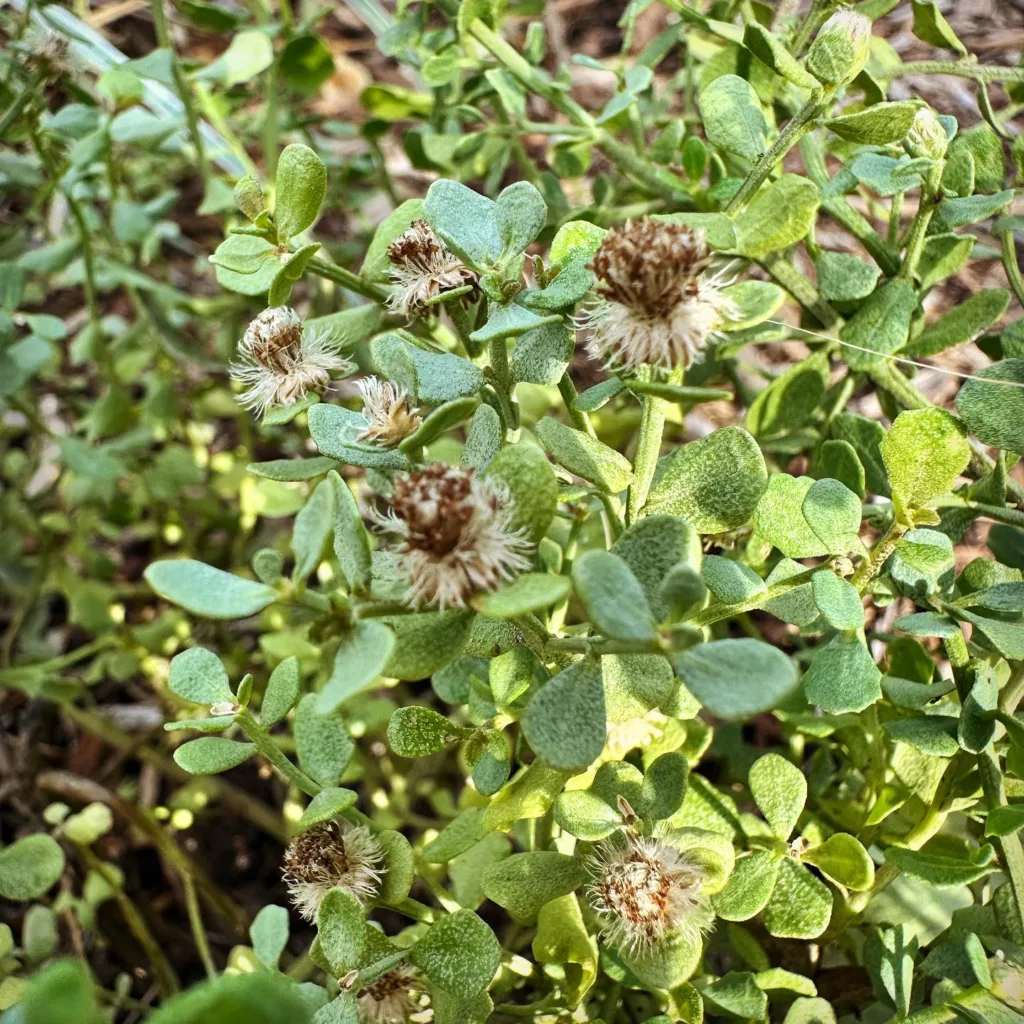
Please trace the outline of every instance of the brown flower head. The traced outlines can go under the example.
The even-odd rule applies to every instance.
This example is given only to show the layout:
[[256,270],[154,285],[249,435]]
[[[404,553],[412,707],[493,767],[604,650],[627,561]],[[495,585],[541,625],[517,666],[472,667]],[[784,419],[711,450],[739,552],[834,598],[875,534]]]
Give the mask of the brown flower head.
[[274,406],[291,404],[302,399],[310,392],[322,393],[330,384],[332,373],[351,372],[351,365],[339,356],[327,337],[315,331],[307,331],[295,310],[285,306],[266,309],[251,322],[238,348],[239,357],[230,367],[232,378],[248,387],[239,397],[240,404],[262,415]]
[[363,414],[369,426],[356,438],[361,441],[369,441],[385,447],[396,445],[416,431],[423,422],[416,409],[410,408],[406,392],[393,384],[375,377],[367,377],[356,382],[364,405]]
[[333,887],[343,888],[361,901],[375,895],[381,879],[383,852],[379,844],[366,827],[347,828],[334,821],[314,826],[296,837],[286,850],[282,873],[293,902],[305,920],[315,922],[322,900]]
[[702,232],[682,225],[646,219],[609,229],[591,264],[597,280],[596,290],[602,301],[582,322],[591,330],[587,352],[608,364],[633,368],[649,365],[671,368],[690,365],[706,346],[709,338],[731,307],[718,282],[705,274],[713,258],[708,252]]
[[480,479],[472,469],[463,469],[436,463],[396,480],[392,495],[392,508],[387,516],[378,516],[378,527],[397,533],[402,539],[397,554],[398,568],[409,582],[409,600],[445,607],[464,607],[468,598],[479,591],[494,591],[502,581],[529,566],[528,552],[532,549],[522,530],[511,527],[513,508],[507,491],[494,481]]
[[388,971],[374,981],[360,989],[357,994],[357,1003],[360,1019],[367,1024],[404,1024],[419,1008],[415,999],[421,990],[414,968],[406,964],[401,964]]
[[409,229],[388,247],[387,254],[392,266],[390,274],[392,281],[399,286],[388,301],[389,307],[406,316],[412,317],[425,315],[429,309],[428,303],[442,294],[469,285],[475,290],[467,295],[474,298],[478,275],[447,249],[425,220],[416,220]]

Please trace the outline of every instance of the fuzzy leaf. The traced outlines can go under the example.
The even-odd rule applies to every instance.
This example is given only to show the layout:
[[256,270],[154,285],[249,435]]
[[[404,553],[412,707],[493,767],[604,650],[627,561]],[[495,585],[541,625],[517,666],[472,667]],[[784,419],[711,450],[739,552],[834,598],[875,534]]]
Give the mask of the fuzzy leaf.
[[274,222],[280,239],[285,241],[306,230],[315,222],[326,193],[327,171],[324,164],[312,149],[302,144],[292,144],[285,148],[279,158],[275,182],[276,196]]
[[298,698],[300,683],[298,658],[294,656],[290,656],[279,663],[273,671],[268,682],[260,710],[260,717],[262,724],[268,727],[284,719]]
[[807,701],[822,708],[828,714],[838,714],[862,710],[881,698],[881,674],[863,642],[837,637],[827,645],[816,650],[804,678],[804,687]]
[[807,783],[800,769],[779,755],[770,753],[759,758],[750,769],[749,784],[753,798],[765,817],[776,838],[785,841],[794,829],[805,804],[807,796]]
[[872,886],[874,879],[874,865],[868,853],[857,839],[845,833],[836,833],[828,838],[824,843],[805,852],[801,858],[805,863],[809,863],[817,867],[827,876],[839,884],[856,891],[866,891]]
[[483,875],[483,891],[487,897],[507,910],[514,919],[522,923],[530,923],[544,904],[579,889],[588,879],[587,869],[580,859],[552,851],[540,850],[526,853],[516,854],[490,866]]
[[975,372],[975,376],[984,380],[973,379],[965,382],[956,399],[957,408],[971,432],[985,444],[1024,455],[1024,386],[1024,359],[1006,359]]
[[321,785],[327,787],[336,786],[354,751],[354,746],[340,718],[334,715],[321,714],[318,710],[318,694],[306,694],[301,698],[296,711],[293,729],[299,762],[302,769]]
[[37,833],[17,840],[0,851],[0,894],[4,899],[24,901],[38,899],[58,881],[64,871],[65,859],[63,848],[47,833]]
[[264,584],[244,579],[191,559],[172,559],[151,563],[143,573],[148,583],[159,596],[199,616],[220,619],[243,619],[255,614],[278,599],[274,589]]
[[573,564],[572,577],[576,591],[586,608],[591,622],[604,635],[620,639],[648,639],[654,637],[654,623],[642,587],[623,559],[610,552],[593,549],[583,553]]
[[764,923],[770,934],[778,938],[814,939],[823,933],[831,917],[833,900],[831,892],[825,884],[815,877],[805,867],[786,857],[780,862],[778,878],[771,897],[764,911]]
[[599,756],[605,744],[606,720],[603,683],[599,670],[585,662],[575,662],[564,669],[550,680],[532,697],[522,717],[522,725],[524,736],[537,755],[548,765],[557,769],[584,769]]
[[316,712],[325,715],[335,710],[344,702],[369,687],[377,677],[381,675],[391,656],[395,643],[395,638],[392,630],[375,618],[356,622],[349,634],[345,635],[335,655],[331,676],[316,698]]
[[632,482],[632,467],[625,457],[601,442],[550,417],[546,417],[537,424],[537,433],[545,449],[562,466],[570,472],[598,486],[609,493],[616,494],[625,489]]
[[425,707],[412,706],[399,708],[393,713],[388,726],[388,740],[394,752],[403,757],[423,757],[440,751],[461,737],[462,731],[437,712]]
[[216,737],[204,737],[190,741],[175,749],[173,756],[176,763],[190,774],[201,775],[217,774],[240,765],[255,753],[256,749],[253,744]]
[[933,498],[950,490],[970,460],[970,450],[963,427],[949,414],[938,408],[903,411],[896,419],[880,447],[895,499],[905,508],[919,508]]
[[468,999],[483,991],[491,981],[500,964],[501,948],[491,929],[471,910],[459,910],[438,920],[414,947],[411,959],[434,985],[451,995]]
[[228,674],[219,658],[213,652],[201,647],[195,647],[178,654],[171,662],[168,683],[171,690],[185,700],[195,704],[211,704],[234,700],[234,695],[230,687]]

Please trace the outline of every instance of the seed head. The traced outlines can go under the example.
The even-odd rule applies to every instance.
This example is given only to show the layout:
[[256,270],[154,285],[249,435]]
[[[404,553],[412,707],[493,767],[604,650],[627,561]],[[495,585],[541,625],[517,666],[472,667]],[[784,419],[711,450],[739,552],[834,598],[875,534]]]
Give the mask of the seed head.
[[381,880],[383,850],[366,827],[346,828],[334,821],[317,825],[296,837],[286,850],[283,873],[292,901],[305,920],[315,922],[322,900],[333,887],[343,888],[361,901],[374,896]]
[[706,898],[701,894],[705,878],[703,869],[678,850],[658,839],[642,837],[631,831],[625,831],[599,845],[586,864],[592,876],[588,889],[590,904],[597,915],[606,938],[617,947],[636,952],[657,944],[672,934],[683,931],[695,938],[700,935],[706,924]]
[[330,384],[332,373],[351,372],[351,365],[338,355],[334,347],[324,335],[304,329],[301,318],[292,308],[281,306],[266,309],[251,322],[238,348],[238,358],[230,367],[232,378],[248,387],[239,397],[240,404],[262,415],[274,406],[291,404],[304,398],[310,392],[323,393]]
[[592,262],[602,303],[586,317],[582,325],[590,328],[588,354],[609,364],[636,369],[644,364],[671,368],[690,365],[706,346],[712,334],[732,307],[717,281],[704,273],[713,259],[707,250],[703,234],[686,226],[647,219],[609,229]]
[[424,316],[428,311],[428,302],[443,293],[469,285],[475,290],[467,295],[474,299],[478,276],[447,249],[425,220],[416,220],[408,230],[388,247],[387,254],[392,265],[390,279],[399,287],[388,300],[389,307],[407,317]]
[[397,480],[392,493],[392,508],[388,516],[377,516],[377,525],[402,537],[397,553],[398,568],[409,583],[409,601],[445,607],[464,607],[468,598],[480,591],[492,591],[516,572],[528,568],[531,547],[522,530],[511,527],[512,503],[507,491],[494,481],[480,479],[473,471],[435,463]]
[[806,68],[823,84],[835,86],[849,84],[863,69],[869,58],[872,23],[868,17],[848,7],[840,7],[822,26],[808,52],[806,59]]
[[27,55],[26,64],[46,81],[51,82],[70,72],[69,58],[70,48],[68,39],[59,33],[48,29],[33,48],[32,52]]
[[406,392],[393,384],[375,377],[367,377],[356,382],[364,405],[364,416],[368,423],[367,429],[358,435],[358,440],[374,442],[386,447],[394,446],[415,432],[423,422],[416,409],[410,408]]
[[360,1019],[367,1024],[404,1024],[419,1008],[416,1001],[420,988],[414,969],[406,964],[400,964],[361,989],[357,994],[357,1003]]

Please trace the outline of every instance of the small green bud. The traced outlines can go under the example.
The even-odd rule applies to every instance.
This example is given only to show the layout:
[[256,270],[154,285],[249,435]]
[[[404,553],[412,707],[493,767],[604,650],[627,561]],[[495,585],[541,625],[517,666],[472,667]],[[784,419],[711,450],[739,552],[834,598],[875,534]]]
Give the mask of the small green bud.
[[906,146],[913,157],[924,157],[938,161],[944,157],[948,144],[948,137],[945,129],[934,112],[930,108],[924,107],[917,112],[907,137]]
[[870,50],[871,22],[869,18],[849,8],[840,8],[825,23],[819,31],[805,58],[806,69],[824,85],[836,86],[849,84],[860,72],[867,62]]
[[233,194],[236,207],[251,221],[255,221],[265,207],[265,199],[261,185],[253,175],[246,175],[240,178],[234,187]]

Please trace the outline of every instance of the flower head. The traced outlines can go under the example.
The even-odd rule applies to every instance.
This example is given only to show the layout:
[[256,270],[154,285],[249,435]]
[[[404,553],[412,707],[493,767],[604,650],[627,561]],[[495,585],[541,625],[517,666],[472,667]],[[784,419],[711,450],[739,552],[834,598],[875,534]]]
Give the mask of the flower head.
[[639,836],[631,831],[625,831],[599,845],[586,864],[592,876],[588,888],[589,901],[609,942],[630,952],[649,948],[675,932],[686,931],[697,937],[703,929],[706,918],[706,898],[701,894],[705,876],[701,866],[686,858],[685,854],[661,840]]
[[930,108],[924,107],[917,111],[906,139],[907,148],[913,156],[938,160],[944,157],[948,144],[948,138],[945,129],[935,113]]
[[404,1024],[418,1008],[416,1001],[420,988],[414,969],[407,964],[399,964],[357,992],[357,1003],[360,1020],[368,1024]]
[[849,84],[863,69],[870,55],[870,43],[872,24],[869,18],[849,7],[840,7],[821,27],[806,56],[806,68],[823,84],[835,86]]
[[468,598],[478,591],[493,591],[514,573],[528,568],[530,545],[522,530],[511,527],[513,508],[508,492],[496,482],[479,478],[474,471],[435,463],[395,481],[390,515],[378,518],[378,525],[402,536],[397,555],[398,568],[409,583],[409,600],[445,607],[464,607]]
[[26,58],[27,65],[46,81],[54,81],[68,73],[70,69],[68,61],[70,50],[69,40],[60,33],[47,29]]
[[588,347],[591,356],[613,365],[635,368],[645,364],[671,368],[690,365],[706,346],[710,337],[732,307],[717,281],[704,273],[714,258],[708,253],[703,233],[682,225],[646,219],[609,229],[591,264],[598,281],[596,289],[603,301],[583,322],[591,331]]
[[240,404],[262,415],[274,406],[291,404],[302,399],[310,392],[322,393],[329,386],[332,374],[351,370],[351,365],[339,356],[326,336],[304,329],[301,318],[292,308],[281,306],[266,309],[251,322],[239,346],[239,359],[231,364],[231,377],[248,387],[239,397]]
[[478,275],[448,250],[425,220],[416,220],[409,229],[388,247],[387,254],[392,266],[390,274],[392,281],[400,287],[393,293],[388,302],[389,307],[406,316],[425,316],[430,301],[444,293],[469,285],[476,289]]
[[358,435],[358,440],[375,442],[387,447],[397,444],[415,432],[423,422],[416,409],[410,408],[406,392],[393,384],[375,377],[368,377],[356,381],[364,406],[364,416],[368,423],[368,428]]
[[307,921],[315,922],[322,900],[333,887],[343,888],[361,901],[375,895],[381,879],[383,852],[379,844],[366,827],[346,828],[334,821],[314,826],[296,837],[286,850],[283,868],[283,875],[293,903]]

